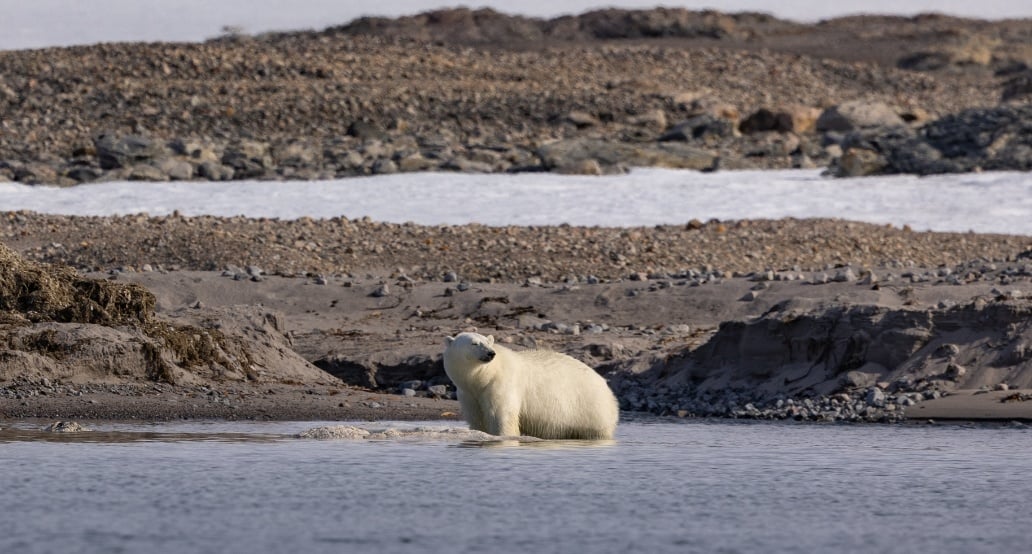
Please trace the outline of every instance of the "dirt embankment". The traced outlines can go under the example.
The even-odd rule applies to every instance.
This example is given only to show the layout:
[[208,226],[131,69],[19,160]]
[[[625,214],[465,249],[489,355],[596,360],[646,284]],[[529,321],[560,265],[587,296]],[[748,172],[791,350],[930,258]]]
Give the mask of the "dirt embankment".
[[[352,222],[307,222],[206,218],[76,218],[17,213],[7,216],[5,232],[14,247],[38,257],[100,271],[88,274],[26,260],[5,249],[5,323],[0,327],[3,389],[0,407],[7,415],[83,414],[94,417],[250,417],[359,418],[455,417],[456,409],[440,360],[442,337],[474,327],[518,348],[541,347],[564,351],[588,362],[610,378],[625,409],[677,415],[890,421],[964,387],[1026,387],[1029,376],[1028,297],[1032,290],[1029,237],[917,232],[830,220],[734,222],[624,230],[568,227],[496,230],[479,226],[431,228],[356,222],[355,232],[339,233]],[[289,248],[297,231],[310,243],[357,253],[346,265],[318,248]],[[266,250],[254,247],[262,241],[198,240],[211,232],[224,237],[277,237],[285,246]],[[1016,399],[1006,403],[1008,417],[1025,417]],[[439,246],[431,266],[424,258],[426,241]],[[73,237],[87,237],[91,247],[64,248]],[[623,244],[620,256],[594,252],[601,243],[604,250]],[[209,245],[200,258],[187,245]],[[539,269],[548,258],[557,264],[554,272]],[[477,240],[490,230],[490,243]],[[466,255],[479,252],[479,265]]]

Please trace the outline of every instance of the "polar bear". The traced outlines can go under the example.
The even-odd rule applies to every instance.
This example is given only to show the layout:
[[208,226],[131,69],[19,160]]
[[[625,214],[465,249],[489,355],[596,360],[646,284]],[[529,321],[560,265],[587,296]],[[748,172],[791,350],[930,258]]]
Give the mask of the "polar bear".
[[544,439],[612,439],[618,419],[618,402],[604,379],[588,366],[570,356],[546,350],[514,351],[496,344],[493,337],[467,332],[447,339],[443,358],[445,371],[456,386],[464,417],[472,429],[502,436],[526,435]]

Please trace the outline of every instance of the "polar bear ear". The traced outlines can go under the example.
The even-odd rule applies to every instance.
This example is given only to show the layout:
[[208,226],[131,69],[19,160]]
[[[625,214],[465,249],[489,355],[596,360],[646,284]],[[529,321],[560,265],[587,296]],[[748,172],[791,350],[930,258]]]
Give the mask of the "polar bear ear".
[[454,341],[455,337],[450,336],[446,336],[445,343],[446,347],[451,345]]
[[493,346],[495,339],[492,335],[488,335],[486,338],[488,347],[489,346]]

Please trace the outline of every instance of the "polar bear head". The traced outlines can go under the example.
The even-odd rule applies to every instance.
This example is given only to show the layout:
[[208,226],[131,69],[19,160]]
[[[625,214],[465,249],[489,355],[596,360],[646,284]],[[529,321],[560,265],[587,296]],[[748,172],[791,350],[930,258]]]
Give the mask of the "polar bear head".
[[494,337],[490,335],[486,336],[477,333],[465,332],[453,337],[447,337],[445,342],[446,348],[444,354],[447,366],[449,362],[467,364],[474,366],[492,361],[496,354],[494,347]]

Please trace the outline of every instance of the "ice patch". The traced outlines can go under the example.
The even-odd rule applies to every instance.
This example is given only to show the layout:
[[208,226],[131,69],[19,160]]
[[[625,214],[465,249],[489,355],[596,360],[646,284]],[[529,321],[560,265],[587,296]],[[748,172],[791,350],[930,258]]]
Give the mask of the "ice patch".
[[323,181],[274,182],[270,181],[137,183],[113,182],[62,188],[0,183],[0,210],[28,210],[42,213],[84,216],[147,213],[153,216],[170,214],[263,217],[288,219],[368,216],[377,221],[431,225],[479,223],[487,225],[599,225],[617,227],[683,224],[691,219],[794,218],[829,217],[880,224],[907,225],[918,231],[928,230],[1032,235],[1032,173],[994,172],[921,177],[902,175],[847,179],[825,179],[819,170],[740,171],[705,173],[681,170],[637,169],[626,175],[597,177],[543,174],[489,175],[438,173],[414,173]]

